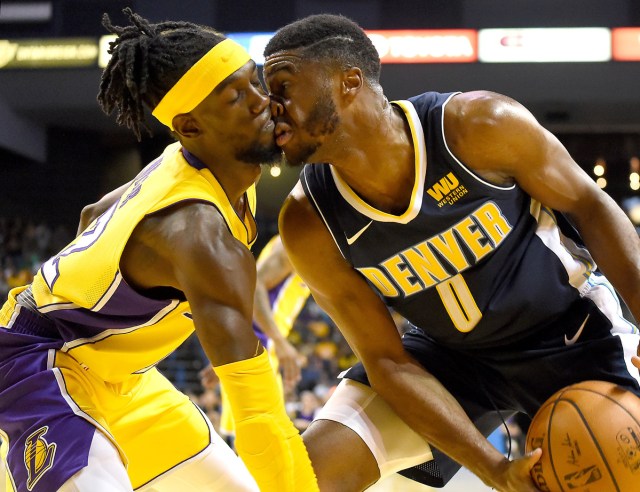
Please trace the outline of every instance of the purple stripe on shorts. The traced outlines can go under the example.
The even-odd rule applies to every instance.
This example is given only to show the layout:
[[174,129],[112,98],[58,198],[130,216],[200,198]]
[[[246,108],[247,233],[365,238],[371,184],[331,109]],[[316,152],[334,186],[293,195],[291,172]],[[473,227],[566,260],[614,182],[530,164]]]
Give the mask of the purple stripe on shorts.
[[0,427],[9,437],[8,465],[19,492],[55,492],[73,475],[86,465],[95,427],[83,418],[75,415],[60,392],[53,370],[47,369],[48,349],[53,344],[31,336],[13,333],[0,329]]

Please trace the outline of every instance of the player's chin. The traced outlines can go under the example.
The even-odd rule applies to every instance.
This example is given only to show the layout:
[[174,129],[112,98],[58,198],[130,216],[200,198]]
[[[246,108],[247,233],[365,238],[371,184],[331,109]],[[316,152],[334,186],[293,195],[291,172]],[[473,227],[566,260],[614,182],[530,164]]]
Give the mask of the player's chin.
[[274,143],[276,142],[272,142],[265,146],[262,151],[264,156],[261,163],[270,165],[281,164],[283,160],[283,155],[282,150]]
[[283,157],[284,165],[288,167],[298,167],[304,165],[305,161],[295,154],[282,148],[282,153]]
[[280,147],[284,155],[286,165],[293,167],[298,167],[311,162],[319,162],[314,158],[319,147],[319,144],[312,144],[314,145],[298,146],[288,145]]

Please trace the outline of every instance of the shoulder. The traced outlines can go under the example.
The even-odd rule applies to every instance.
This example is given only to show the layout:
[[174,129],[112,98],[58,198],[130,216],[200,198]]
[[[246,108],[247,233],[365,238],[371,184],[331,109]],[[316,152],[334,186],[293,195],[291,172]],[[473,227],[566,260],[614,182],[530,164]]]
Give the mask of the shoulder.
[[335,247],[329,232],[318,211],[304,192],[302,185],[298,182],[285,201],[279,215],[279,228],[282,241],[286,250],[294,264],[295,256],[313,256],[312,251],[326,247]]
[[213,274],[234,266],[239,270],[250,270],[255,264],[252,253],[239,241],[234,238],[221,214],[212,204],[192,201],[178,203],[149,215],[142,219],[128,239],[121,261],[121,268],[128,281],[140,288],[152,288],[160,285],[173,287],[186,293],[189,285],[210,283]]
[[474,129],[490,128],[510,120],[525,118],[532,119],[531,113],[519,102],[505,95],[488,91],[472,91],[455,95],[446,106],[445,113],[445,124],[460,130],[467,128]]
[[[223,217],[214,204],[201,201],[194,200],[179,202],[147,216],[145,220],[148,230],[163,234],[174,239],[182,237],[187,230],[197,232],[202,232],[207,235],[214,234],[218,234],[228,229]],[[200,238],[193,237],[194,241]]]
[[486,91],[476,91],[459,94],[452,99],[445,109],[444,124],[447,144],[456,157],[489,180],[497,184],[508,184],[511,180],[514,166],[520,162],[528,160],[542,148],[545,140],[545,132],[531,113],[521,104],[508,96]]
[[136,238],[176,262],[184,262],[192,258],[196,261],[204,261],[208,258],[216,258],[220,251],[251,254],[247,248],[234,237],[220,211],[211,203],[199,201],[188,201],[178,203],[146,217],[140,224],[136,232]]

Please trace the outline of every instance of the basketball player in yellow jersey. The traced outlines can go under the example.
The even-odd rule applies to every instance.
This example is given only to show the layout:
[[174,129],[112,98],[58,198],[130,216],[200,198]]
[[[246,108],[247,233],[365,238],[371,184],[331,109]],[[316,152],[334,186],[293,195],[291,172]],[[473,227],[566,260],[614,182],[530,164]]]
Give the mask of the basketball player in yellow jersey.
[[[303,358],[287,338],[293,327],[295,320],[304,306],[310,294],[309,288],[294,271],[283,246],[279,235],[274,235],[261,251],[257,261],[257,278],[254,305],[254,331],[268,351],[279,385],[282,397],[295,386],[299,379]],[[229,438],[234,435],[234,426],[226,393],[222,391],[222,408],[220,422],[220,433]],[[202,373],[205,378],[210,377],[211,368]]]
[[[112,57],[103,74],[98,100],[107,115],[116,110],[117,120],[140,136],[140,126],[145,126],[144,105],[179,139],[137,176],[116,202],[63,250],[44,264],[31,285],[14,289],[0,312],[0,429],[3,443],[8,443],[8,489],[23,492],[216,490],[221,491],[282,491],[319,490],[303,442],[287,416],[267,354],[251,329],[256,264],[249,248],[255,239],[255,182],[260,174],[260,163],[277,159],[268,99],[258,79],[255,64],[243,48],[209,28],[182,22],[152,24],[125,8],[132,25],[116,28],[105,15],[104,26],[118,37],[109,47]],[[247,468],[213,431],[207,418],[154,368],[195,330],[230,399],[237,434],[236,447]]]

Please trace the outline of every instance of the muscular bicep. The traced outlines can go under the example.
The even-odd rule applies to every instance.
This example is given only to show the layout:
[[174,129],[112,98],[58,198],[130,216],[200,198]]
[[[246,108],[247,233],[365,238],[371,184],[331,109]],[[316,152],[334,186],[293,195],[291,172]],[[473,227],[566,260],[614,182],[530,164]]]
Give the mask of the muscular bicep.
[[640,281],[640,242],[636,231],[626,215],[610,196],[606,193],[580,168],[557,138],[541,126],[529,112],[516,102],[502,96],[480,93],[462,96],[447,112],[445,118],[445,131],[452,136],[452,152],[482,176],[498,177],[498,185],[515,181],[524,191],[543,205],[564,213],[571,218],[599,269],[604,273],[631,308],[636,318],[640,315],[640,297],[637,286]]
[[168,287],[181,291],[189,303],[197,335],[207,355],[214,366],[252,357],[256,354],[257,342],[251,327],[253,300],[255,285],[255,261],[250,251],[230,233],[220,213],[210,204],[194,203],[172,208],[162,213],[146,218],[136,230],[126,253],[123,257],[123,273],[141,288]]
[[530,112],[517,102],[505,96],[486,92],[473,92],[456,96],[445,114],[445,132],[452,151],[461,161],[483,177],[494,183],[505,186],[516,183],[528,194],[548,207],[571,214],[581,214],[585,209],[585,202],[599,199],[599,189],[588,175],[582,170],[555,136],[541,126]]
[[355,353],[370,371],[381,361],[390,359],[399,360],[405,357],[398,332],[387,308],[378,296],[360,274],[344,259],[324,224],[311,206],[299,185],[286,201],[281,212],[279,225],[284,246],[296,272],[300,275],[310,288],[315,301],[334,321]]

